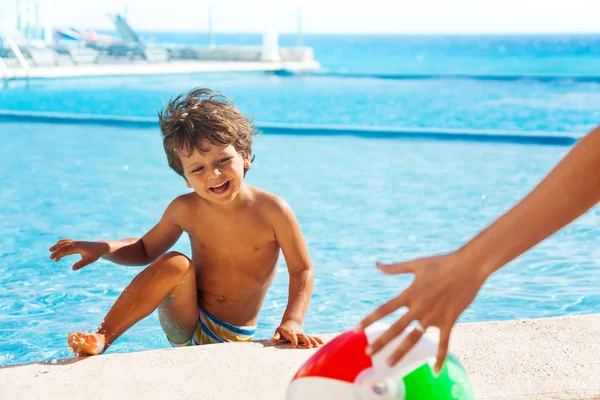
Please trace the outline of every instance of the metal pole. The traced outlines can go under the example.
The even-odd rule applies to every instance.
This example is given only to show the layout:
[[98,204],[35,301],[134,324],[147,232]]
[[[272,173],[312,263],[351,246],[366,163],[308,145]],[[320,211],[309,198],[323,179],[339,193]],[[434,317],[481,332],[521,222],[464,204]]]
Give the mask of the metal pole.
[[36,0],[34,4],[35,20],[35,29],[34,27],[35,33],[35,40],[37,40],[41,39],[41,35],[40,22],[39,24],[40,19],[39,4],[39,0]]
[[[28,42],[31,38],[31,33],[30,8],[30,4],[27,0],[21,3],[24,4],[25,8],[24,21],[22,21],[24,35]],[[23,4],[21,7],[23,8]]]
[[16,0],[17,21],[17,29],[20,33],[22,28],[21,23],[21,4],[20,0]]
[[215,46],[215,40],[213,30],[212,8],[211,6],[210,6],[209,5],[208,12],[208,26],[209,44],[210,48]]

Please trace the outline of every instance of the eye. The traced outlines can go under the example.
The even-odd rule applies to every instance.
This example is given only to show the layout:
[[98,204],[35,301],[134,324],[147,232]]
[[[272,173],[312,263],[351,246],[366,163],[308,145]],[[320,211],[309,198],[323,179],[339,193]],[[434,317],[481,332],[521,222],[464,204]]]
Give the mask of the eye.
[[205,167],[201,166],[197,168],[192,171],[192,173],[194,173],[202,171],[204,168]]
[[226,157],[228,158],[223,158],[217,161],[220,163],[222,163],[226,162],[232,158],[233,157]]

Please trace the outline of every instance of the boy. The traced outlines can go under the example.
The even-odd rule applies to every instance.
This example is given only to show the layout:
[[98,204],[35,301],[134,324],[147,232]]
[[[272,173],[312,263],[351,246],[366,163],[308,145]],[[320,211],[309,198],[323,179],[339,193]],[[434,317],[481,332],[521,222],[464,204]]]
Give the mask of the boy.
[[[91,242],[60,240],[51,249],[51,259],[58,261],[66,255],[79,254],[83,258],[72,266],[74,271],[96,261],[101,257],[122,265],[150,265],[134,278],[118,299],[95,333],[76,333],[69,335],[68,343],[77,355],[95,355],[101,353],[126,330],[158,308],[159,321],[170,343],[177,346],[252,340],[259,312],[273,278],[281,249],[287,262],[289,273],[289,300],[280,325],[271,341],[289,340],[293,346],[318,347],[322,339],[303,333],[302,325],[312,292],[314,277],[307,247],[294,213],[283,199],[244,183],[244,178],[253,158],[251,148],[254,131],[250,123],[225,96],[206,89],[196,89],[171,101],[159,116],[164,148],[170,167],[181,176],[192,192],[178,197],[170,203],[159,222],[140,239]],[[188,234],[191,244],[191,259],[178,252],[168,251],[184,232]]]

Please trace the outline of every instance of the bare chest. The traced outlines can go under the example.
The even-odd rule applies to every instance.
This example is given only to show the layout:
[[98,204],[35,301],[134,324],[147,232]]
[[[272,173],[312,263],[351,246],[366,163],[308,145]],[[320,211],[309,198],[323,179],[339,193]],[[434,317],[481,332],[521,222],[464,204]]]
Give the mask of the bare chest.
[[231,265],[253,269],[273,263],[280,251],[272,227],[265,221],[258,218],[240,218],[236,219],[210,218],[196,224],[191,220],[185,230],[189,234],[195,264],[206,265],[217,265],[223,268]]

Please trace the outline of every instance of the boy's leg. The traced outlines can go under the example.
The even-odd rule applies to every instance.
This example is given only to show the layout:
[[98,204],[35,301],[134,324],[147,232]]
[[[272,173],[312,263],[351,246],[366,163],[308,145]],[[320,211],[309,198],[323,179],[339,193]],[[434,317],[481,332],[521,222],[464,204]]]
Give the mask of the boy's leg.
[[163,255],[134,278],[127,288],[122,293],[106,316],[96,333],[77,333],[69,335],[69,344],[76,353],[82,355],[89,355],[100,354],[115,340],[128,329],[136,323],[147,316],[160,306],[159,315],[163,328],[171,341],[178,343],[191,337],[196,327],[198,315],[197,288],[195,272],[193,265],[187,257],[177,252],[170,252]]
[[[190,340],[197,326],[199,315],[199,311],[197,291],[197,284],[195,270],[191,265],[188,272],[184,277],[167,295],[158,307],[158,315],[162,328],[170,342],[174,344],[183,344]],[[188,259],[189,264],[192,265],[190,260]]]

